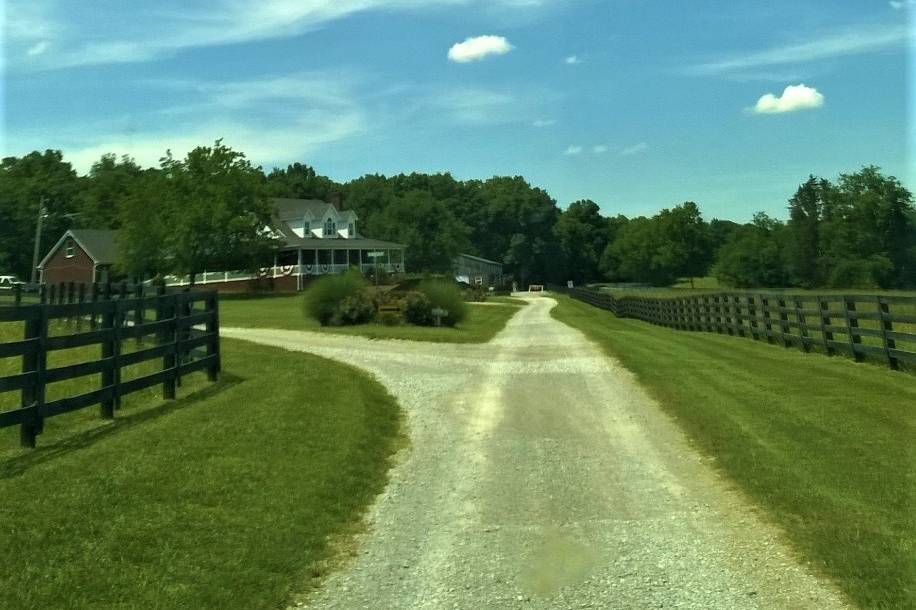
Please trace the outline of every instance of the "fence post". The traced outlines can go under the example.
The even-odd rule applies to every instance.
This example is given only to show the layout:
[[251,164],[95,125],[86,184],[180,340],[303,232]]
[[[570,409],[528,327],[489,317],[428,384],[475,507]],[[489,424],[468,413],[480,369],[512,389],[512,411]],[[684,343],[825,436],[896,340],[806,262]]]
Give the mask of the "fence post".
[[111,388],[111,395],[100,403],[100,414],[102,418],[109,419],[114,418],[115,398],[115,385],[116,381],[115,372],[115,347],[116,341],[115,332],[116,314],[115,309],[117,304],[110,300],[104,302],[104,308],[101,319],[101,328],[108,331],[108,338],[101,343],[101,357],[108,360],[101,376],[101,388]]
[[[80,283],[78,291],[78,302],[81,306],[85,303],[86,291],[86,286],[84,283]],[[83,323],[83,314],[82,307],[80,307],[80,310],[77,316],[77,331],[81,331]]]
[[820,327],[824,350],[827,355],[833,355],[833,349],[830,345],[830,342],[833,341],[833,333],[828,331],[827,328],[831,323],[831,318],[829,310],[829,302],[825,301],[821,296],[817,297],[818,306],[820,313]]
[[796,317],[799,327],[799,331],[801,338],[801,346],[804,352],[809,352],[810,346],[809,335],[806,322],[806,317],[802,310],[803,309],[802,300],[798,297],[794,298]]
[[864,355],[856,349],[857,344],[861,344],[861,336],[854,334],[858,326],[858,320],[856,310],[856,304],[854,298],[848,297],[843,298],[844,306],[844,313],[846,324],[847,336],[851,353],[855,361],[859,362],[864,359]]
[[32,408],[23,420],[20,427],[20,443],[23,448],[35,448],[36,436],[43,431],[43,422],[40,411],[45,401],[45,371],[47,366],[46,349],[48,319],[46,307],[42,304],[38,304],[39,315],[36,319],[26,320],[24,339],[33,339],[37,341],[37,347],[34,352],[22,355],[22,373],[35,372],[33,382],[23,387],[21,391],[21,408]]
[[893,332],[893,325],[888,303],[879,296],[877,297],[885,352],[888,364],[892,370],[899,370],[899,363],[898,359],[892,356],[891,351],[896,349],[896,341],[888,336]]
[[[91,292],[90,301],[94,304],[99,301],[99,284],[94,282],[91,288]],[[97,313],[93,310],[90,314],[90,329],[95,330],[97,326]]]
[[781,338],[783,346],[787,348],[791,346],[791,337],[788,325],[788,315],[786,309],[786,300],[781,296],[778,301]]
[[[142,283],[135,285],[135,297],[137,301],[134,311],[134,318],[133,322],[135,327],[142,325],[144,323],[145,311],[145,300],[144,287]],[[135,342],[138,347],[142,343],[143,339],[138,333],[135,337]]]
[[763,312],[764,323],[764,327],[766,334],[767,343],[771,344],[775,341],[772,335],[772,321],[770,308],[769,297],[761,295],[761,304]]
[[759,329],[759,324],[757,316],[756,301],[756,296],[749,293],[746,297],[747,308],[751,335],[754,340],[759,340],[760,336]]
[[181,322],[185,312],[185,298],[186,292],[180,292],[175,295],[174,309],[175,347],[175,385],[181,388],[182,382],[180,371],[183,359],[182,348],[184,336],[184,332],[181,326]]
[[219,301],[218,294],[214,291],[207,301],[207,308],[212,312],[206,324],[206,333],[214,335],[207,344],[206,352],[208,356],[215,356],[214,362],[208,367],[207,372],[208,380],[214,382],[218,380],[218,375],[221,368],[221,361],[219,339]]
[[741,304],[740,297],[736,295],[731,296],[732,306],[732,314],[733,326],[736,334],[741,337],[745,337],[746,335],[744,325],[744,321]]
[[173,347],[163,358],[163,370],[170,370],[174,373],[164,380],[162,390],[164,399],[171,400],[175,398],[176,387],[175,380],[175,354],[176,340],[174,317],[174,301],[176,297],[172,296],[166,296],[164,286],[157,286],[157,302],[156,313],[157,321],[169,321],[164,328],[160,328],[157,343],[161,345],[169,344]]

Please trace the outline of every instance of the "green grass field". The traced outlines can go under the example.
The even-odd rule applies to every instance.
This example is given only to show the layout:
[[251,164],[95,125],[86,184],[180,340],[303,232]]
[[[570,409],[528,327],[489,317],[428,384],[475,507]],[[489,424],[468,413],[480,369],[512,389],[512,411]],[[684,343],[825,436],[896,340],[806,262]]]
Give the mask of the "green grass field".
[[466,320],[451,328],[420,327],[403,324],[398,326],[386,326],[375,323],[354,326],[332,327],[321,327],[317,321],[306,317],[303,312],[301,295],[225,299],[220,302],[221,326],[229,327],[269,328],[312,331],[361,336],[377,339],[399,339],[434,342],[469,343],[483,343],[489,340],[504,327],[506,323],[517,310],[516,299],[499,299],[494,302],[500,305],[481,305],[469,304],[469,313]]
[[800,554],[821,572],[833,578],[857,605],[867,608],[911,608],[916,597],[916,519],[916,447],[916,383],[911,375],[845,360],[805,354],[800,351],[722,335],[671,330],[616,316],[561,295],[553,316],[582,331],[637,375],[640,382],[681,425],[695,445],[704,452],[784,529]]
[[[384,485],[392,453],[401,442],[398,406],[381,386],[356,369],[316,357],[224,339],[222,380],[211,385],[200,372],[186,379],[177,401],[163,402],[155,389],[128,397],[112,422],[100,419],[97,407],[48,419],[36,450],[19,449],[18,427],[0,431],[0,608],[11,610],[38,608],[248,609],[285,607],[294,593],[305,591],[335,555],[333,546],[358,528],[363,511]],[[57,357],[60,363],[93,359],[96,352],[85,347]],[[62,394],[86,392],[98,386],[92,377],[56,390]],[[19,360],[0,358],[0,375],[18,372]],[[0,327],[0,339],[18,336],[22,328]]]

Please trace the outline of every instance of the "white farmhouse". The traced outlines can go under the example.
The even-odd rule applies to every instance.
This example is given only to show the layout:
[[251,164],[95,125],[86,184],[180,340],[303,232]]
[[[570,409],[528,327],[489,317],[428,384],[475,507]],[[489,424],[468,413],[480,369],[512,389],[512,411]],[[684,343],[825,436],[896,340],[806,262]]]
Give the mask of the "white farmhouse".
[[[218,284],[220,290],[247,290],[253,280],[270,279],[275,290],[301,290],[310,276],[344,272],[352,266],[366,272],[378,269],[393,273],[405,271],[404,260],[405,245],[363,237],[359,232],[359,216],[352,210],[340,209],[339,204],[318,200],[275,198],[270,200],[275,212],[269,230],[280,242],[272,267],[262,269],[260,275],[232,272],[207,272],[197,278],[197,283]],[[187,282],[187,278],[171,278],[170,284],[180,285]]]

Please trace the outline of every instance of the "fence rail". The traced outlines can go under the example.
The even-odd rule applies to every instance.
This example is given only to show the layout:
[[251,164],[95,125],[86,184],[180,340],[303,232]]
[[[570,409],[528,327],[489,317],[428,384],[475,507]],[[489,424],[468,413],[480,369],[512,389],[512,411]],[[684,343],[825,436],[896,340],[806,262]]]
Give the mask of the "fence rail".
[[[152,386],[161,385],[164,399],[175,399],[175,387],[181,384],[182,377],[197,371],[206,371],[209,380],[216,381],[220,368],[218,294],[211,291],[168,291],[160,287],[151,294],[142,286],[76,286],[71,284],[42,288],[31,303],[20,293],[0,303],[0,323],[22,323],[22,340],[0,343],[0,358],[21,358],[20,373],[0,377],[0,393],[20,392],[20,408],[0,412],[0,428],[19,425],[22,446],[34,448],[36,437],[43,429],[44,419],[99,404],[102,418],[111,418],[120,406],[122,397]],[[48,384],[91,376],[100,375],[100,386],[91,391],[50,401],[46,399]],[[48,355],[57,351],[98,345],[102,357],[64,366],[48,367]],[[127,380],[121,380],[124,367],[152,361],[161,362],[161,368],[153,373]],[[64,327],[75,332],[59,334],[50,332]],[[133,351],[124,348],[131,339]],[[154,314],[151,320],[146,315],[150,309]]]
[[724,333],[811,351],[821,351],[829,355],[846,354],[858,361],[869,359],[882,361],[895,370],[916,365],[916,297],[869,295],[796,295],[777,293],[725,293],[666,298],[628,296],[616,297],[611,294],[583,288],[552,287],[555,291],[567,293],[572,297],[625,318],[632,318],[678,330]]

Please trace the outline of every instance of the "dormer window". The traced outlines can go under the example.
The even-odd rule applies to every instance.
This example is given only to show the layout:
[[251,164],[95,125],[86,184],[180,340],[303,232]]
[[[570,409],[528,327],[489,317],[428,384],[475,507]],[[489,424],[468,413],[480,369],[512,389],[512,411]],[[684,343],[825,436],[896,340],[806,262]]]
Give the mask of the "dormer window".
[[310,237],[310,225],[309,221],[305,220],[303,223],[303,237]]
[[348,224],[348,236],[352,238],[353,237],[355,237],[355,224],[351,222],[351,223]]
[[332,236],[336,234],[336,224],[329,217],[326,221],[324,228],[324,236],[327,237]]
[[75,254],[75,248],[73,240],[68,238],[65,244],[65,254],[66,258],[72,258]]

